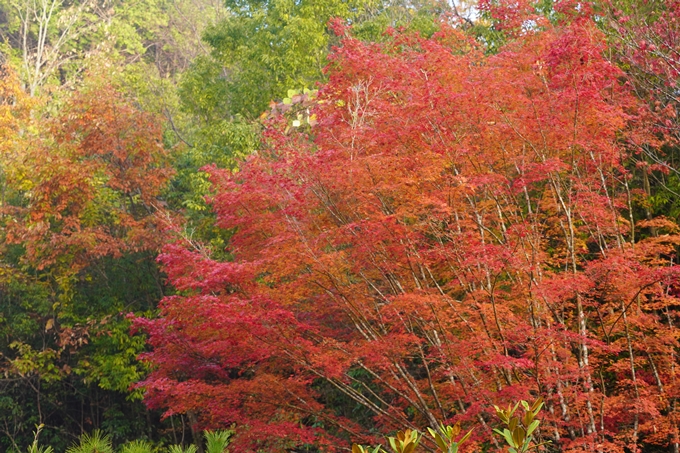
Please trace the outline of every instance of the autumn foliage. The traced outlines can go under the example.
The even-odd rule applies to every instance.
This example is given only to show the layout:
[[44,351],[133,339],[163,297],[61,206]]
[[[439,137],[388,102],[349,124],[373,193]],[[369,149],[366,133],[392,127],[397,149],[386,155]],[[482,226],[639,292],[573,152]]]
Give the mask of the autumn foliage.
[[[247,159],[236,173],[210,168],[216,192],[212,202],[220,227],[234,231],[229,250],[235,259],[223,263],[179,244],[168,246],[159,258],[178,294],[162,301],[160,319],[137,321],[154,349],[144,357],[156,368],[143,383],[149,405],[172,413],[191,413],[202,427],[236,427],[238,451],[279,451],[311,443],[328,452],[350,444],[343,439],[372,444],[371,433],[462,422],[463,427],[477,426],[466,448],[501,448],[492,437],[494,406],[542,395],[547,409],[538,437],[560,451],[639,451],[639,447],[679,448],[678,318],[680,269],[674,264],[680,228],[666,217],[640,219],[645,193],[632,184],[631,155],[642,147],[658,146],[660,138],[643,127],[646,108],[622,81],[623,73],[604,58],[604,38],[589,19],[575,16],[568,24],[524,30],[492,56],[484,53],[473,40],[446,26],[431,39],[398,35],[384,44],[366,44],[347,36],[335,53],[315,113],[318,124],[304,133],[286,132],[285,119],[274,119],[261,151]],[[117,163],[112,153],[106,168]]]
[[157,118],[134,107],[113,86],[94,77],[90,86],[72,95],[55,118],[47,118],[34,125],[27,123],[27,128],[8,167],[8,182],[25,200],[3,208],[5,213],[16,218],[6,226],[7,242],[24,244],[27,262],[39,269],[59,264],[77,271],[90,262],[105,256],[121,257],[124,253],[145,250],[157,250],[162,242],[162,223],[157,216],[157,198],[172,174],[161,140],[161,127]]
[[[46,426],[41,439],[48,439],[56,451],[64,451],[72,439],[64,433],[86,432],[101,426],[94,412],[125,400],[130,382],[139,378],[142,370],[134,358],[143,347],[143,339],[128,336],[129,323],[121,312],[150,310],[159,286],[147,291],[147,275],[155,276],[153,260],[164,239],[166,217],[159,198],[172,173],[163,144],[161,124],[157,116],[144,112],[106,78],[89,73],[80,89],[60,94],[58,110],[43,99],[29,97],[22,89],[19,79],[9,67],[0,68],[0,339],[0,451],[21,451],[35,426]],[[135,275],[123,275],[129,269],[134,269]]]

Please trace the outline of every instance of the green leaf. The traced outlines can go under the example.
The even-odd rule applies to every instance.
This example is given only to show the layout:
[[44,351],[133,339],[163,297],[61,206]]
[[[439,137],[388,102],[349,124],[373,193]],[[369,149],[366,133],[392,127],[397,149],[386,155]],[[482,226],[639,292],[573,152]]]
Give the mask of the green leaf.
[[205,431],[204,435],[206,442],[206,453],[226,453],[233,431],[229,430],[219,430],[215,431]]
[[447,444],[444,440],[438,433],[434,433],[433,437],[434,437],[435,442],[442,451],[446,451],[448,447],[447,448]]
[[529,426],[527,429],[527,435],[531,435],[539,425],[540,423],[540,421],[538,420],[534,420]]
[[391,447],[394,452],[399,453],[399,449],[397,447],[396,437],[390,437],[389,436],[388,441]]
[[525,430],[521,427],[518,426],[512,433],[512,438],[515,443],[514,445],[518,447],[523,445],[525,440],[526,434]]
[[142,440],[135,440],[122,446],[120,453],[153,453],[153,446],[149,442]]
[[519,447],[519,445],[515,444],[514,440],[513,439],[512,434],[508,429],[504,429],[500,434],[502,434],[508,444],[508,445],[513,446]]
[[533,404],[530,410],[536,414],[539,412],[544,403],[542,397],[539,397]]
[[85,434],[81,436],[79,444],[69,447],[66,451],[66,453],[91,453],[95,452],[100,453],[114,453],[110,436],[102,434],[100,430],[95,430],[91,435]]

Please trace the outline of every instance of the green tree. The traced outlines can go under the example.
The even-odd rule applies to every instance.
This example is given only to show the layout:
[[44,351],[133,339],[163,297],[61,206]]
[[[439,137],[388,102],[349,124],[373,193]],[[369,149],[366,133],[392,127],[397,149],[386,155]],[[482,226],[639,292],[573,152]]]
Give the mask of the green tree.
[[193,93],[199,87],[207,87],[209,93],[202,97],[186,96],[187,106],[199,115],[205,116],[216,110],[225,110],[229,116],[241,115],[246,118],[255,118],[263,112],[271,100],[283,97],[288,89],[314,88],[317,82],[325,80],[324,69],[328,63],[327,58],[332,46],[338,42],[328,28],[329,19],[338,18],[356,27],[356,33],[367,39],[378,39],[387,27],[410,26],[429,35],[436,29],[435,24],[440,14],[450,10],[446,2],[429,1],[341,0],[275,0],[271,1],[253,0],[226,0],[229,16],[206,30],[205,39],[212,49],[211,56],[198,59],[193,70],[183,80],[182,89],[185,94]]
[[428,36],[436,31],[442,14],[451,10],[447,2],[432,0],[272,0],[226,0],[227,12],[223,20],[206,28],[204,39],[211,53],[197,56],[189,69],[180,76],[178,92],[180,107],[175,113],[172,126],[178,140],[185,145],[175,155],[175,167],[178,171],[169,198],[173,206],[185,209],[190,221],[185,237],[206,239],[214,250],[223,250],[227,237],[213,226],[213,218],[204,202],[210,186],[207,176],[197,170],[213,163],[222,168],[236,168],[240,160],[259,148],[261,126],[260,119],[273,101],[283,99],[290,90],[312,89],[326,78],[324,71],[333,45],[340,40],[329,28],[329,21],[336,17],[352,27],[352,33],[367,41],[387,39],[383,34],[388,27],[404,27]]

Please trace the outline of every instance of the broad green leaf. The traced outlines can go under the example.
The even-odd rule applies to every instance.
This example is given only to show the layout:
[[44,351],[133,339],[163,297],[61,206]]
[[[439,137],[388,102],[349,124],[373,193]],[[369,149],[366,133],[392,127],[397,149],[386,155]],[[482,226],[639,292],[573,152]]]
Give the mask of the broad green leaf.
[[518,447],[522,446],[524,444],[526,432],[525,431],[522,427],[518,426],[512,433],[512,438],[514,442],[514,445]]
[[534,420],[529,426],[527,429],[527,435],[532,435],[532,434],[538,426],[539,426],[540,422],[539,420]]

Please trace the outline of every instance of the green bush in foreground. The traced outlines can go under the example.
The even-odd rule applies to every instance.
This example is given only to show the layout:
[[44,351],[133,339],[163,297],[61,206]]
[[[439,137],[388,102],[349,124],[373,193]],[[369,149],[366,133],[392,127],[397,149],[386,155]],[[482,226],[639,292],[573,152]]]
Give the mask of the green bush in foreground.
[[[136,440],[126,443],[116,450],[113,446],[109,435],[102,434],[100,430],[96,430],[91,434],[85,434],[80,437],[78,444],[72,446],[66,450],[66,453],[197,453],[199,449],[196,445],[190,445],[186,446],[178,445],[174,445],[167,447],[163,447],[155,446],[149,442],[144,440]],[[215,431],[204,431],[205,447],[205,453],[228,453],[227,446],[228,448],[233,431],[229,430],[217,430]],[[54,453],[52,446],[40,446],[38,440],[43,425],[39,425],[34,433],[34,440],[31,446],[27,449],[27,453]]]
[[[501,430],[494,429],[495,433],[501,435],[507,444],[509,453],[526,453],[543,445],[548,442],[534,443],[534,435],[541,422],[536,418],[543,406],[543,401],[540,397],[531,405],[523,400],[515,405],[504,409],[494,406],[497,416],[505,427]],[[458,438],[461,431],[460,423],[453,426],[440,425],[437,429],[427,428],[438,453],[458,453],[459,447],[471,436],[473,429]],[[422,434],[414,430],[397,431],[396,437],[387,437],[388,442],[393,453],[413,453],[418,447],[422,439]],[[382,446],[368,447],[355,444],[352,447],[352,453],[387,453]],[[515,415],[520,405],[524,408],[524,416]]]
[[[523,400],[513,406],[504,409],[494,406],[497,416],[503,425],[503,429],[494,429],[495,433],[500,435],[508,445],[508,453],[526,453],[548,442],[538,443],[534,442],[536,432],[540,425],[540,421],[537,417],[544,404],[542,398],[538,398],[532,405]],[[460,436],[462,426],[458,423],[452,426],[440,425],[437,429],[427,428],[438,453],[458,453],[460,446],[471,437],[473,429]],[[90,434],[84,434],[80,439],[78,445],[74,445],[67,449],[65,453],[116,453],[110,437],[97,430]],[[145,440],[134,440],[123,445],[118,449],[118,453],[197,453],[199,449],[196,445],[182,446],[156,447]],[[393,453],[415,453],[424,435],[415,430],[408,429],[396,433],[395,437],[386,437]],[[226,453],[233,431],[229,430],[204,431],[205,453]],[[40,446],[37,439],[44,425],[39,425],[34,433],[34,440],[26,453],[55,453],[51,446]],[[381,445],[370,447],[354,444],[351,453],[387,453]],[[524,415],[516,415],[520,404],[524,410]]]

